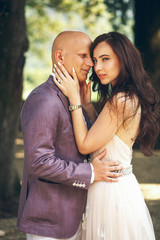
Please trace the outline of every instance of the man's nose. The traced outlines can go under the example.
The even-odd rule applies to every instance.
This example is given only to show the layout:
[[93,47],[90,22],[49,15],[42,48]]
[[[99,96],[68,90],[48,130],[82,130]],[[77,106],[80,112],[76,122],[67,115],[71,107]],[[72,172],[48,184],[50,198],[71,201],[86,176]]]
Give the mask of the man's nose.
[[91,67],[94,65],[92,60],[89,56],[86,61],[86,65],[87,65]]

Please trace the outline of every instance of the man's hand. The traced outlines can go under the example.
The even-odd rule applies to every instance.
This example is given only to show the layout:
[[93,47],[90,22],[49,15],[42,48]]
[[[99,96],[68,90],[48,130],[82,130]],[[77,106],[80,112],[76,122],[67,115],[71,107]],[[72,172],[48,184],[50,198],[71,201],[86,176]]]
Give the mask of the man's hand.
[[94,170],[95,177],[94,181],[98,182],[99,181],[117,182],[118,182],[118,177],[121,177],[122,175],[122,173],[115,173],[114,171],[125,169],[120,165],[120,162],[118,161],[101,161],[102,158],[105,157],[106,153],[106,150],[105,150],[102,152],[93,159],[91,163],[92,163]]

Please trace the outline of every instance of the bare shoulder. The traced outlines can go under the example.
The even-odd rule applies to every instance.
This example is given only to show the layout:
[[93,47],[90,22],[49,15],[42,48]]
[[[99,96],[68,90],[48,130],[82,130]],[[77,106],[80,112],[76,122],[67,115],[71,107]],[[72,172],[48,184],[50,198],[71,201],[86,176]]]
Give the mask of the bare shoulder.
[[119,93],[118,93],[113,97],[112,101],[108,101],[105,105],[104,110],[106,109],[110,114],[114,116],[118,116],[118,118],[122,118],[124,120],[131,117],[131,118],[136,116],[138,112],[138,115],[141,115],[141,107],[139,104],[139,100],[137,96],[135,95],[134,95],[131,97],[126,94],[127,93],[121,92]]
[[139,100],[137,96],[135,95],[134,95],[131,97],[126,94],[127,93],[121,92],[117,94],[113,97],[113,105],[118,107],[119,108],[123,107],[125,111],[135,111],[139,109],[140,108],[139,104]]

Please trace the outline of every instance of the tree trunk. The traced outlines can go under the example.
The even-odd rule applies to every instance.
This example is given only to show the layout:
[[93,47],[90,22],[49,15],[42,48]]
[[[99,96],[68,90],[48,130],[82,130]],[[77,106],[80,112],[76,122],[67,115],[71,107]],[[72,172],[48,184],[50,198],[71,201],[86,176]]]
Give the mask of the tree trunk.
[[24,59],[24,52],[27,50],[28,44],[26,36],[26,30],[24,12],[25,0],[0,0],[0,4],[1,8],[0,13],[0,71],[0,136],[0,208],[5,205],[8,201],[13,199],[15,195],[15,181],[16,177],[14,165],[14,144],[17,132],[21,102],[22,88],[23,73]]
[[[159,93],[160,93],[160,1],[158,0],[135,0],[135,30],[134,28],[135,34],[135,44],[142,54],[143,61],[145,65],[146,70],[150,73],[153,80],[153,84],[156,88]],[[158,140],[156,146],[158,148],[160,148],[160,137],[159,135]]]

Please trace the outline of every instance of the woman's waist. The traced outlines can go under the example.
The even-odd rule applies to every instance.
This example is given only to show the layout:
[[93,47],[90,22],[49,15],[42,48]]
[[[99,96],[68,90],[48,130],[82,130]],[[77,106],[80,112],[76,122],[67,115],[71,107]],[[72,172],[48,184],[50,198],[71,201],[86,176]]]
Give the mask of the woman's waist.
[[[131,165],[132,159],[132,158],[125,156],[126,157],[118,156],[114,157],[110,156],[105,156],[105,157],[100,160],[103,161],[117,161],[119,162],[122,167],[123,165],[123,168],[128,168],[129,166],[133,166]],[[95,156],[92,155],[89,160],[92,161],[92,158],[93,160]]]
[[121,170],[117,170],[112,172],[118,173],[122,173],[122,176],[126,176],[132,174],[133,172],[133,166],[130,164],[125,166],[123,165],[124,168]]

